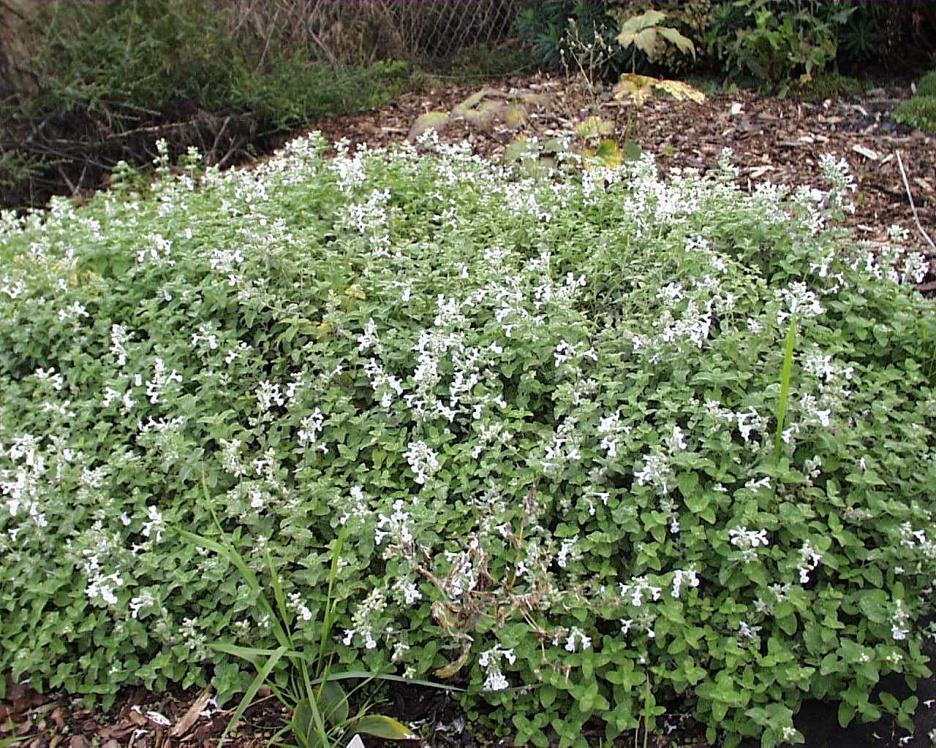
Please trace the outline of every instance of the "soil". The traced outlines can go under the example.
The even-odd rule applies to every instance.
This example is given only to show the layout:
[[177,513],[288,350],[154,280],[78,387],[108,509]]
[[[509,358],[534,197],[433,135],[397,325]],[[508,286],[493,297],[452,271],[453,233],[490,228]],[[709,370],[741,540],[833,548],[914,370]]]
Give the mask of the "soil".
[[[549,97],[541,106],[527,106],[525,122],[514,128],[495,123],[482,129],[455,121],[439,134],[443,142],[469,141],[479,153],[496,158],[520,136],[544,139],[574,132],[576,123],[593,113],[615,123],[614,133],[632,132],[629,138],[656,156],[662,170],[690,167],[704,171],[712,168],[721,149],[733,148],[741,185],[749,190],[762,183],[822,185],[819,156],[827,152],[848,159],[857,182],[856,212],[846,219],[861,240],[886,241],[888,226],[895,224],[910,231],[909,245],[922,249],[930,261],[930,273],[919,288],[926,293],[936,292],[936,252],[918,229],[898,165],[899,151],[922,229],[936,239],[936,136],[894,125],[890,115],[909,90],[906,86],[887,85],[857,97],[812,102],[764,96],[745,91],[709,95],[702,104],[655,99],[636,114],[606,94],[593,95],[580,81],[541,75],[495,81],[491,86],[505,92],[532,92]],[[209,700],[210,692],[150,693],[138,688],[125,691],[110,711],[85,707],[80,699],[60,693],[41,695],[20,684],[10,684],[0,704],[0,746],[13,737],[29,748],[106,748],[216,745],[236,705],[220,709]],[[936,678],[918,683],[919,704],[912,737],[888,720],[840,729],[833,704],[807,701],[797,716],[797,726],[806,736],[806,748],[929,748],[936,743],[928,736],[936,727]],[[393,104],[372,112],[310,123],[328,139],[383,146],[406,141],[414,120],[425,111],[449,111],[480,88],[476,85],[450,84],[400,96]],[[458,704],[447,695],[399,686],[380,707],[431,736],[418,744],[428,746],[508,746],[467,721]],[[265,745],[284,721],[283,709],[268,694],[251,707],[229,744],[241,748]],[[689,721],[676,719],[671,730],[649,738],[653,748],[701,745],[700,730]],[[881,683],[882,688],[903,698],[911,692],[902,681]],[[936,645],[928,643],[928,653],[936,661]]]

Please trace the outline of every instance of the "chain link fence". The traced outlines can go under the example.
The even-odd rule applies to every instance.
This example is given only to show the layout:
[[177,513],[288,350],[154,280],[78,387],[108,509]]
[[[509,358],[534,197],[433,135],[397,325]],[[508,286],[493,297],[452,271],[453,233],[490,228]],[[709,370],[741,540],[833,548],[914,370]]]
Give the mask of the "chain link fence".
[[530,4],[530,0],[228,0],[234,31],[250,24],[253,31],[274,42],[313,47],[329,62],[365,64],[381,59],[397,59],[418,63],[441,62],[476,44],[497,44],[516,36],[516,21],[521,10]]

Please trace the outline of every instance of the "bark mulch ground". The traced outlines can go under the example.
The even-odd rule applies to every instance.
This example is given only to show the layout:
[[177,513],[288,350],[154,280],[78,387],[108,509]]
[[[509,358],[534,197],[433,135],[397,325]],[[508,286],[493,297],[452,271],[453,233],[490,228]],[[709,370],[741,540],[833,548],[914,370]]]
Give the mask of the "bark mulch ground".
[[[709,170],[724,147],[733,148],[741,185],[751,190],[760,183],[822,185],[819,157],[826,152],[848,159],[857,182],[856,213],[847,219],[860,239],[885,242],[889,225],[896,224],[910,231],[910,244],[926,252],[932,270],[919,289],[927,293],[936,290],[936,256],[917,227],[897,161],[899,150],[920,222],[930,236],[936,235],[936,137],[893,124],[891,112],[910,91],[895,85],[872,90],[859,97],[812,102],[764,96],[745,91],[710,95],[703,104],[659,99],[649,102],[638,114],[629,137],[654,155],[663,170],[685,167]],[[13,737],[29,748],[93,748],[215,745],[233,712],[233,704],[219,710],[206,692],[152,694],[140,689],[126,691],[110,711],[85,707],[80,699],[58,694],[39,695],[24,685],[10,685],[0,704],[0,746]],[[501,91],[527,91],[548,95],[548,103],[527,109],[527,121],[515,129],[497,124],[481,129],[456,121],[439,134],[444,142],[470,141],[481,154],[496,157],[519,136],[546,138],[573,132],[576,124],[591,113],[615,122],[617,134],[626,133],[631,116],[626,106],[605,96],[594,97],[580,81],[536,75],[494,82]],[[916,689],[920,700],[914,735],[908,736],[888,721],[839,729],[834,705],[808,701],[796,720],[810,748],[929,748],[936,743],[928,736],[936,727],[936,681],[930,677]],[[415,119],[426,110],[448,111],[479,89],[479,85],[451,84],[404,95],[387,107],[368,113],[336,118],[310,124],[332,141],[343,139],[380,147],[405,141]],[[477,746],[498,744],[472,728],[452,698],[432,692],[399,688],[381,708],[418,727],[430,738],[420,743],[429,746]],[[283,711],[269,695],[250,709],[230,745],[242,747],[263,745],[283,723]],[[653,736],[648,743],[656,748],[697,744],[698,731],[683,723],[672,734]],[[891,693],[909,695],[909,689],[902,682],[885,684]],[[930,654],[936,659],[936,647],[929,645]]]

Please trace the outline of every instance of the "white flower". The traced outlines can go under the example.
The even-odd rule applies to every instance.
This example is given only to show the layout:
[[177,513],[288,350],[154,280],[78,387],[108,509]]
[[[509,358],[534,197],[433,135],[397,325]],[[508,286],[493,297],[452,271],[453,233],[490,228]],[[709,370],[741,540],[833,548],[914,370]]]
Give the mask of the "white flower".
[[500,670],[496,668],[491,668],[487,673],[482,687],[484,691],[493,692],[503,690],[509,687],[509,682]]
[[150,591],[143,591],[141,594],[131,599],[128,604],[133,619],[138,619],[140,611],[144,608],[149,608],[155,606],[156,600]]
[[152,379],[146,382],[146,393],[151,404],[155,404],[159,403],[162,392],[165,387],[171,383],[180,383],[183,381],[181,375],[174,369],[168,374],[166,364],[162,358],[157,357],[154,361],[154,370]]
[[744,526],[740,526],[729,529],[729,535],[730,543],[740,549],[742,558],[746,561],[751,561],[756,559],[756,549],[759,547],[766,547],[769,543],[766,530],[749,530]]
[[438,454],[422,441],[414,441],[409,443],[408,447],[404,455],[411,469],[415,474],[415,481],[419,484],[425,484],[429,478],[439,470]]
[[800,551],[800,563],[797,568],[801,584],[807,584],[809,581],[809,573],[819,566],[823,556],[813,547],[809,541],[805,541]]
[[566,651],[573,653],[586,650],[591,647],[592,641],[582,630],[576,627],[572,627],[569,631],[564,647]]
[[298,619],[304,622],[309,622],[313,620],[314,616],[311,610],[302,602],[301,595],[297,592],[291,592],[288,597],[288,608],[297,614]]
[[486,671],[486,677],[482,688],[486,691],[493,692],[503,690],[509,687],[509,683],[501,671],[501,661],[505,660],[511,665],[516,662],[516,656],[513,649],[504,648],[496,644],[493,648],[483,651],[479,657],[479,665]]
[[373,349],[379,352],[380,348],[380,341],[377,332],[376,324],[373,319],[369,319],[365,325],[363,334],[358,337],[358,351],[365,352]]
[[306,416],[301,420],[298,435],[300,445],[305,446],[310,446],[322,452],[327,452],[327,445],[318,443],[318,437],[321,433],[324,427],[324,416],[319,408],[316,407],[312,413]]
[[901,641],[906,639],[909,633],[910,616],[904,605],[902,600],[897,600],[895,604],[895,608],[891,618],[892,628],[892,636],[895,641]]
[[667,446],[671,452],[686,450],[687,446],[684,433],[679,426],[674,425],[672,429],[671,436],[667,438],[666,443]]
[[286,398],[279,384],[275,384],[263,379],[258,383],[256,395],[258,409],[263,413],[270,411],[274,405],[281,407],[285,404]]
[[780,290],[780,295],[786,306],[785,310],[781,309],[778,313],[778,324],[782,324],[791,317],[795,316],[801,318],[815,317],[821,315],[824,310],[820,303],[817,295],[801,282],[794,282],[789,288]]
[[634,474],[639,485],[652,485],[666,495],[669,490],[669,483],[673,479],[673,475],[668,456],[661,453],[652,453],[645,456],[643,464],[639,470]]
[[150,520],[142,526],[141,533],[144,537],[151,538],[157,543],[161,542],[162,538],[164,524],[162,515],[157,506],[148,506],[147,513]]
[[559,567],[564,569],[567,567],[570,556],[574,558],[577,554],[575,552],[576,548],[577,538],[571,538],[563,540],[557,555],[557,563]]
[[697,588],[701,583],[695,570],[691,567],[686,570],[676,570],[673,575],[672,586],[672,598],[679,598],[683,586],[687,584],[692,588]]

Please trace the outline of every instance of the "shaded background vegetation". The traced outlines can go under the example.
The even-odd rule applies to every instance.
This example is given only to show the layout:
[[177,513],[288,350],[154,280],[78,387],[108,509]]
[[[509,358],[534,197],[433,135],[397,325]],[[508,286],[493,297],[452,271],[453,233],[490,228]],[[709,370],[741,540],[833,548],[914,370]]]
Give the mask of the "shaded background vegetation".
[[[175,155],[194,145],[212,162],[224,165],[270,148],[287,132],[316,118],[377,107],[430,74],[491,76],[538,67],[561,72],[579,47],[601,38],[612,45],[622,16],[658,6],[696,43],[696,58],[633,59],[621,49],[605,57],[598,73],[610,77],[627,68],[667,67],[672,74],[714,76],[720,80],[783,93],[829,79],[827,73],[856,75],[925,70],[936,61],[936,3],[919,0],[904,3],[755,0],[654,0],[424,0],[177,0],[0,0],[0,207],[42,206],[50,195],[99,186],[119,160],[142,165],[155,157],[154,141],[165,137]],[[929,112],[926,101],[914,111]]]

